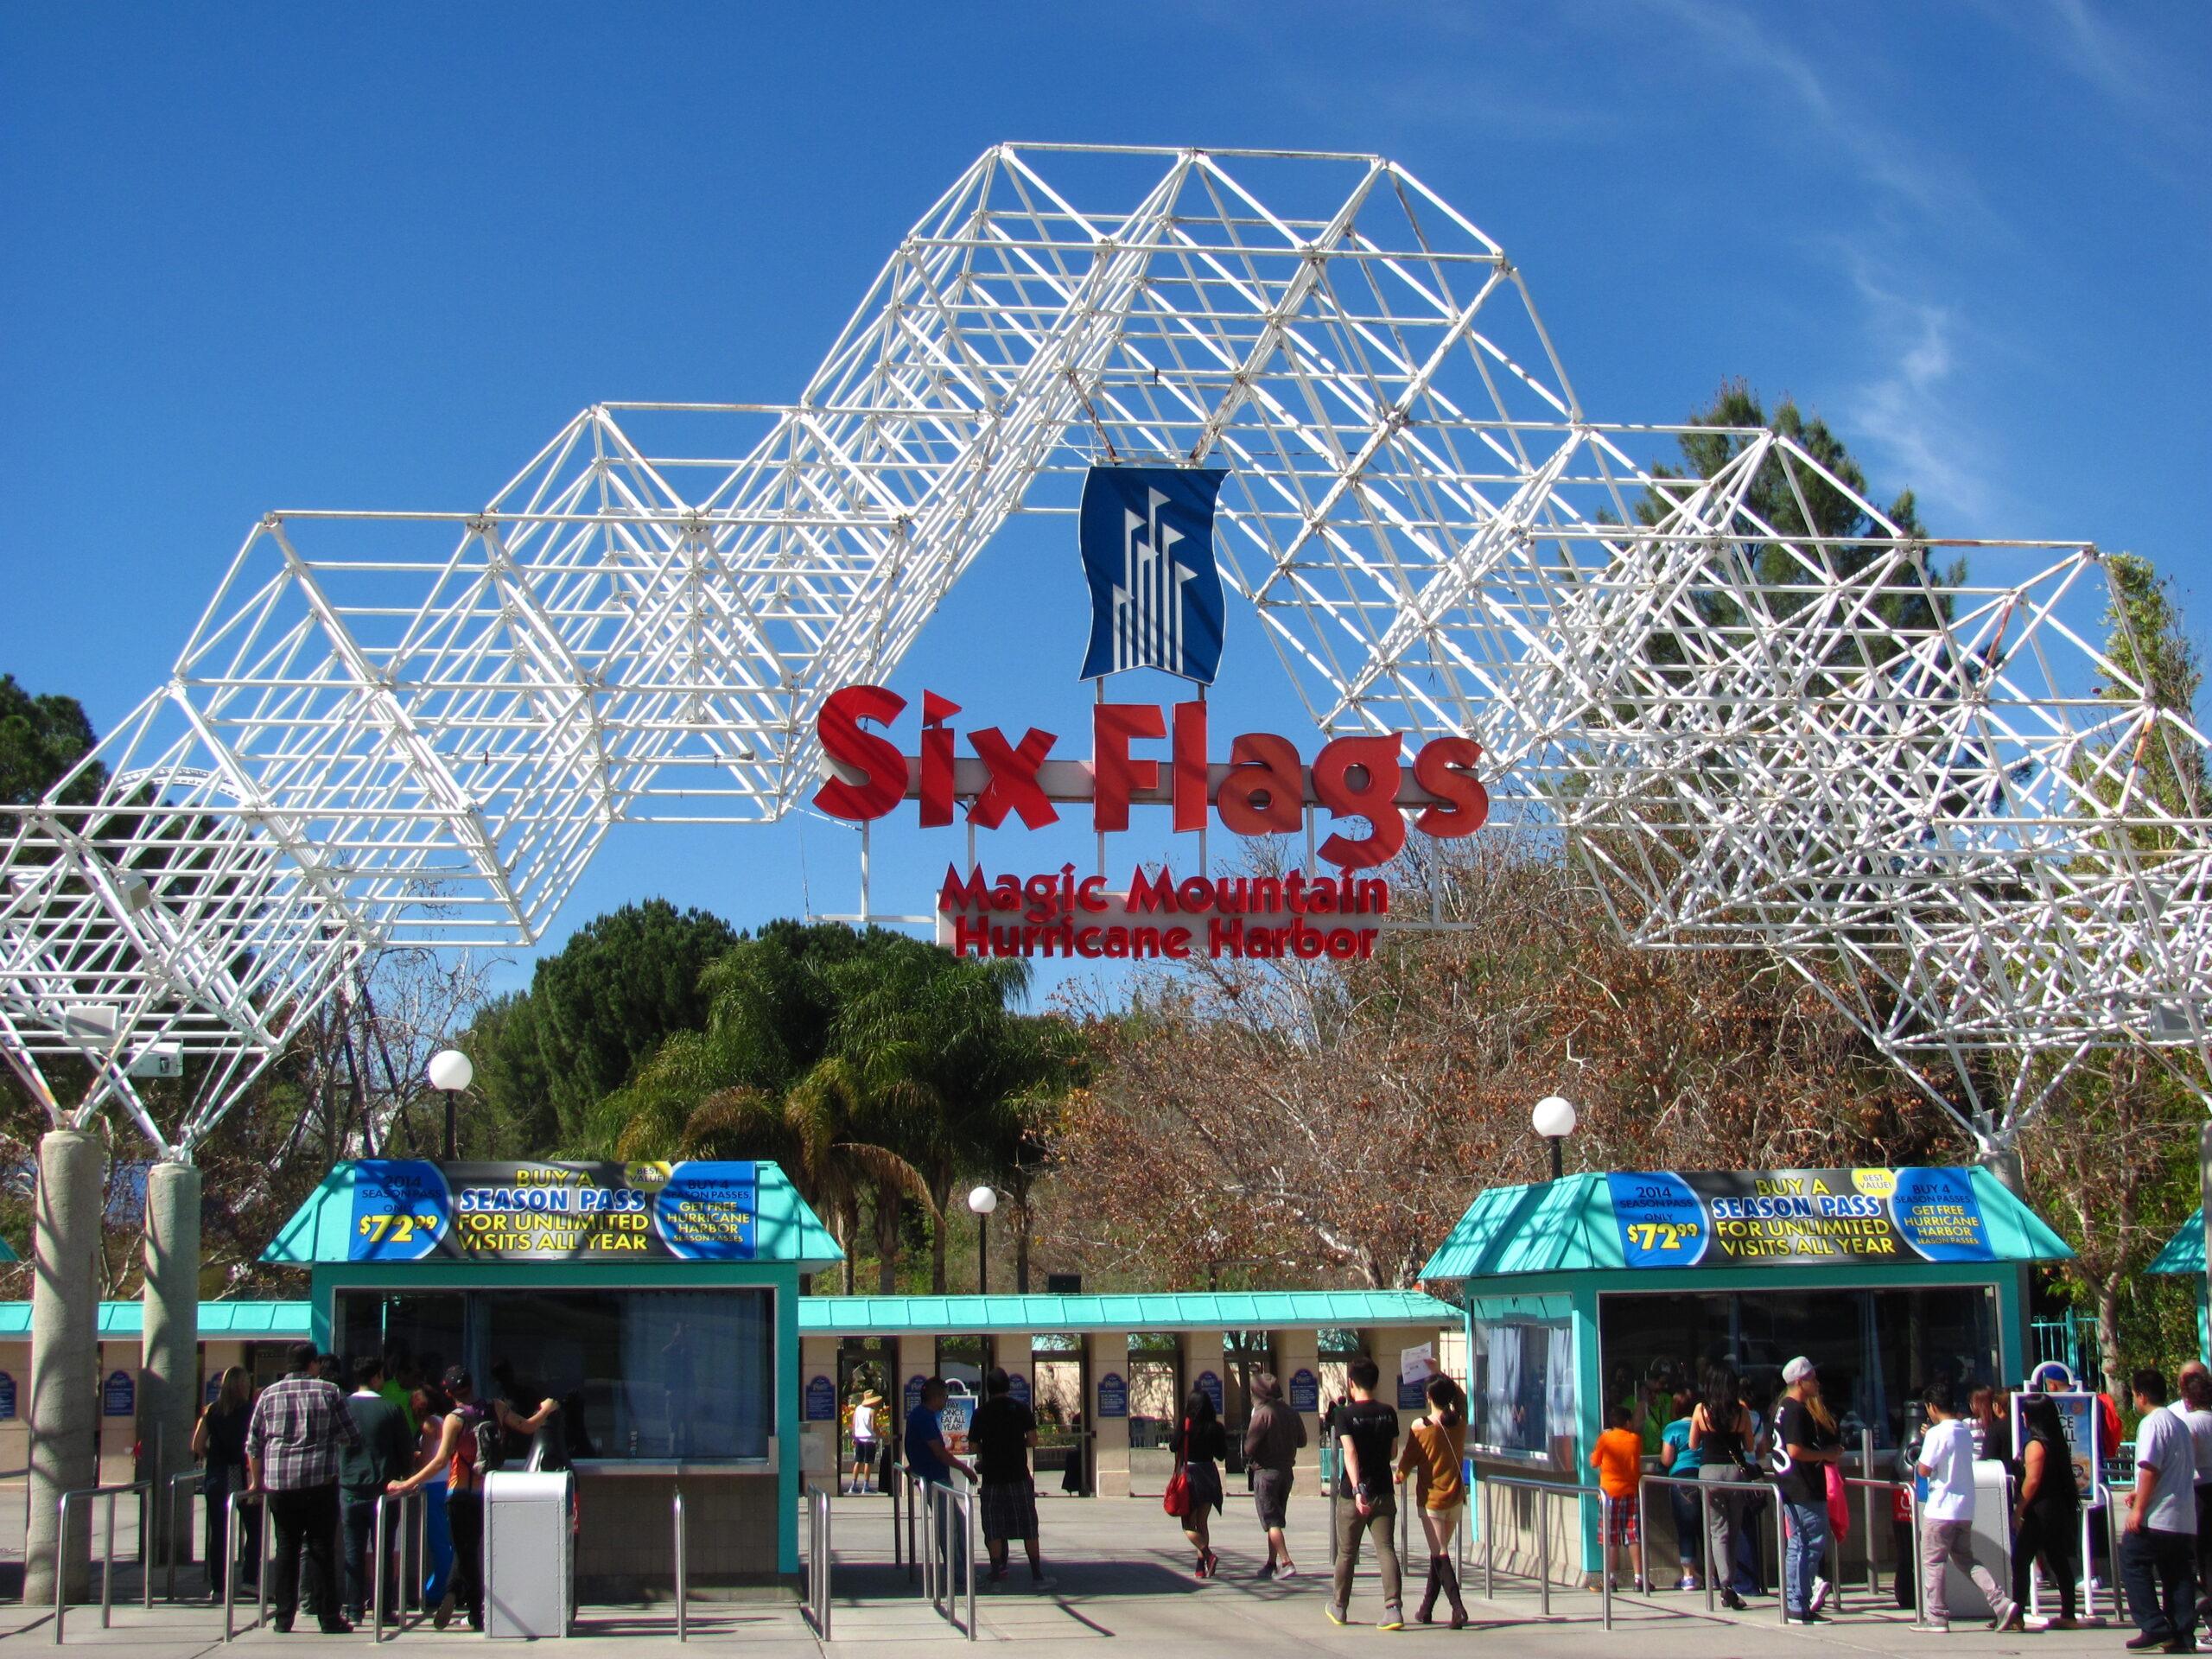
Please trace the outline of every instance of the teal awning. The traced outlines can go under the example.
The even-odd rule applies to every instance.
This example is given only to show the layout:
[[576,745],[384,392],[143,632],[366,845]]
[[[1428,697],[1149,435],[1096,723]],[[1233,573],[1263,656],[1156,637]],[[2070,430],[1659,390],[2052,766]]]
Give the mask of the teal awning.
[[2201,1207],[2167,1243],[2143,1271],[2154,1274],[2202,1274],[2205,1270],[2203,1212]]
[[[1628,1268],[1611,1185],[1605,1175],[1586,1173],[1551,1182],[1489,1189],[1479,1194],[1421,1272],[1423,1281],[1469,1281],[1506,1276]],[[1985,1168],[1967,1171],[1995,1261],[2039,1262],[2070,1259],[2074,1252],[2046,1223]],[[1853,1272],[1860,1264],[1848,1261],[1835,1263],[1837,1272]],[[1797,1267],[1820,1267],[1825,1263],[1799,1261]]]
[[[304,1301],[221,1300],[199,1304],[199,1332],[202,1340],[306,1340],[311,1336],[311,1304]],[[99,1303],[99,1336],[110,1340],[131,1340],[142,1335],[143,1305],[142,1300],[106,1300]],[[27,1301],[0,1302],[0,1340],[28,1338],[31,1326],[31,1305]]]
[[801,1334],[870,1335],[939,1332],[955,1333],[1201,1330],[1384,1326],[1456,1327],[1463,1319],[1459,1308],[1419,1291],[1287,1291],[1068,1295],[948,1296],[808,1296],[798,1302]]
[[[795,1264],[801,1271],[821,1271],[842,1263],[843,1252],[777,1164],[763,1160],[756,1165],[755,1241],[751,1264]],[[335,1164],[319,1187],[283,1227],[260,1259],[267,1264],[297,1266],[349,1263],[354,1233],[354,1163]]]

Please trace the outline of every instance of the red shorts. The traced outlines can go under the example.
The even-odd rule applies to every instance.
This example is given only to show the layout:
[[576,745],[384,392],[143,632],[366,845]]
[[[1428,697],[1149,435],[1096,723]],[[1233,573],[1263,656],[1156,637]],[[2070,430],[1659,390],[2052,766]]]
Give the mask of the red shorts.
[[1640,1543],[1640,1516],[1638,1500],[1633,1497],[1612,1498],[1608,1506],[1609,1513],[1602,1529],[1605,1534],[1604,1542],[1609,1546],[1633,1546]]

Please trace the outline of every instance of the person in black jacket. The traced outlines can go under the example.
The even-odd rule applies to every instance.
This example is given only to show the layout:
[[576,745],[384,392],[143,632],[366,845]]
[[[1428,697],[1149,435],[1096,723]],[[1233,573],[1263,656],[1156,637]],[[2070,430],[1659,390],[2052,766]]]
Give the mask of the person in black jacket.
[[1183,1529],[1197,1552],[1196,1576],[1202,1580],[1214,1575],[1219,1563],[1210,1544],[1210,1514],[1224,1509],[1224,1491],[1218,1461],[1226,1455],[1226,1438],[1211,1398],[1204,1389],[1194,1386],[1186,1397],[1173,1446],[1178,1470],[1187,1482],[1189,1506],[1182,1519]]

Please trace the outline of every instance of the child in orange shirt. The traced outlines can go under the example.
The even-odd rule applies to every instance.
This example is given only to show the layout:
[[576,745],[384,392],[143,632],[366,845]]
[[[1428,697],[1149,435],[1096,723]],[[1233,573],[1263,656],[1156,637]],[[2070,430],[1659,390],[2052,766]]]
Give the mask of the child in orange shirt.
[[1612,1500],[1610,1516],[1603,1528],[1607,1580],[1618,1587],[1616,1549],[1627,1548],[1637,1592],[1644,1592],[1638,1496],[1642,1477],[1643,1441],[1630,1427],[1631,1414],[1625,1406],[1615,1405],[1607,1410],[1607,1428],[1599,1437],[1589,1463],[1599,1471],[1601,1491]]

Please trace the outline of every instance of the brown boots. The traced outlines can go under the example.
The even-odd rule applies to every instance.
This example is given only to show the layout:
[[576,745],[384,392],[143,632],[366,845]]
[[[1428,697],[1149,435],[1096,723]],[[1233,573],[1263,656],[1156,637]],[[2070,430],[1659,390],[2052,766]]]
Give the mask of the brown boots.
[[1465,1626],[1467,1617],[1453,1565],[1448,1555],[1431,1555],[1424,1594],[1414,1616],[1416,1623],[1433,1624],[1434,1608],[1440,1592],[1446,1598],[1452,1609],[1451,1628],[1456,1630]]

